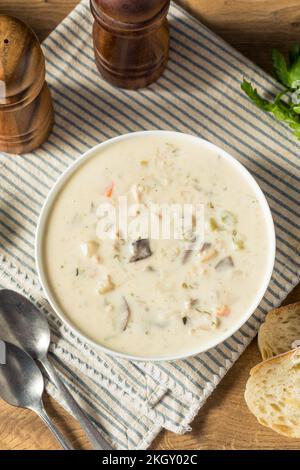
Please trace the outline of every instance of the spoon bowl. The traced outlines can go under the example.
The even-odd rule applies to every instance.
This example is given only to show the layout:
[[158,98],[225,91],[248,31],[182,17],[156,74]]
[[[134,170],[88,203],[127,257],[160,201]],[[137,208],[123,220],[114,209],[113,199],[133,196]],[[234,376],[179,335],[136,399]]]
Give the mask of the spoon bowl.
[[8,403],[13,406],[33,409],[39,406],[44,388],[44,382],[42,374],[33,360],[25,353],[21,349],[11,344],[7,343],[5,344],[6,352],[6,363],[0,366],[0,396]]
[[69,408],[74,416],[79,422],[96,450],[108,450],[112,448],[101,435],[77,403],[57,374],[47,356],[51,338],[50,329],[46,317],[32,302],[22,295],[12,290],[4,289],[0,291],[0,339],[6,342],[11,343],[19,347],[41,365],[49,378],[60,392]]
[[0,338],[18,346],[29,354],[34,360],[42,360],[47,354],[50,343],[50,329],[45,316],[41,314],[35,305],[24,296],[12,290],[4,289],[0,291]]
[[65,441],[61,434],[51,421],[44,408],[42,400],[42,396],[44,389],[44,382],[42,374],[35,362],[29,355],[13,344],[5,343],[6,355],[6,359],[5,364],[0,364],[0,397],[9,404],[16,407],[26,408],[36,412],[49,428],[63,448],[67,450],[71,450],[71,448]]

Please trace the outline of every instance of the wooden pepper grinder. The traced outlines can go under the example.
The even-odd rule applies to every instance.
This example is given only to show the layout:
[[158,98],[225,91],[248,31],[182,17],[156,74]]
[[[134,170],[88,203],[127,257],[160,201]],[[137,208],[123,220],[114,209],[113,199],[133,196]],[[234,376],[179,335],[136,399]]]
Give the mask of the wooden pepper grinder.
[[20,20],[6,15],[0,15],[0,150],[10,153],[18,154],[28,152],[40,146],[48,137],[53,127],[54,117],[51,95],[45,80],[45,60],[38,39],[30,28]]
[[97,66],[101,74],[107,81],[116,86],[129,89],[134,89],[145,87],[159,78],[167,64],[169,48],[169,29],[166,17],[169,9],[170,0],[91,0],[91,10],[95,19],[93,30],[93,35],[95,58]]

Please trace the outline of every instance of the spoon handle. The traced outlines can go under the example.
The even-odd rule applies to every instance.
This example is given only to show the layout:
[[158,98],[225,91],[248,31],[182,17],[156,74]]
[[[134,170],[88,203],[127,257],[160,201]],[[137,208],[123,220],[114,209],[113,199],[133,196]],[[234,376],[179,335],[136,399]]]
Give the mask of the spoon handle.
[[45,357],[40,361],[44,368],[49,378],[54,384],[60,392],[66,403],[70,409],[72,413],[79,423],[89,439],[94,449],[99,450],[111,450],[111,446],[108,444],[95,427],[91,422],[75,400],[69,391],[60,379],[50,361]]
[[48,427],[56,438],[64,450],[74,450],[65,440],[63,436],[50,419],[44,408],[42,404],[41,405],[41,406],[37,408],[34,408],[34,410]]

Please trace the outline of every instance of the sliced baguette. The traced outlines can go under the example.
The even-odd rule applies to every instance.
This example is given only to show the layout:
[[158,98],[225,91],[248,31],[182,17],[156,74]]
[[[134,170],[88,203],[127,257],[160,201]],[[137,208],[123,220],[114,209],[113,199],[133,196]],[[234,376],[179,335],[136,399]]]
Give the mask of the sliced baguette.
[[294,343],[296,340],[300,340],[300,302],[298,302],[293,304],[272,310],[267,315],[265,321],[260,327],[258,335],[258,345],[263,359],[265,360],[288,351],[295,347]]
[[250,410],[256,417],[261,424],[270,428],[277,432],[286,436],[300,438],[300,347],[286,353],[260,363],[251,370],[249,379],[246,385],[245,398],[247,404]]

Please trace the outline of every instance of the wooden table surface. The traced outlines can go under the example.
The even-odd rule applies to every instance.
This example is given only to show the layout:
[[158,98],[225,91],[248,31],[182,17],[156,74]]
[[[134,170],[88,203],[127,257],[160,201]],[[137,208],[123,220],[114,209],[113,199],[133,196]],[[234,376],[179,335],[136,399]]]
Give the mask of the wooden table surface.
[[[300,449],[300,440],[285,438],[266,428],[260,426],[248,410],[243,399],[244,388],[251,367],[261,360],[255,340],[232,368],[198,414],[193,424],[193,432],[179,436],[166,431],[162,432],[152,445],[153,449]],[[179,0],[185,6],[215,31],[248,57],[266,70],[270,70],[270,50],[274,45],[285,51],[291,44],[300,40],[300,0]],[[59,449],[57,443],[42,422],[30,412],[10,407],[0,400],[0,449]],[[29,23],[37,33],[41,40],[51,31],[78,2],[74,0],[0,0],[0,12],[17,16]],[[77,449],[90,449],[89,444],[78,424],[51,398],[47,398],[46,407],[59,427]],[[300,300],[300,286],[298,286],[286,301],[290,302]]]

